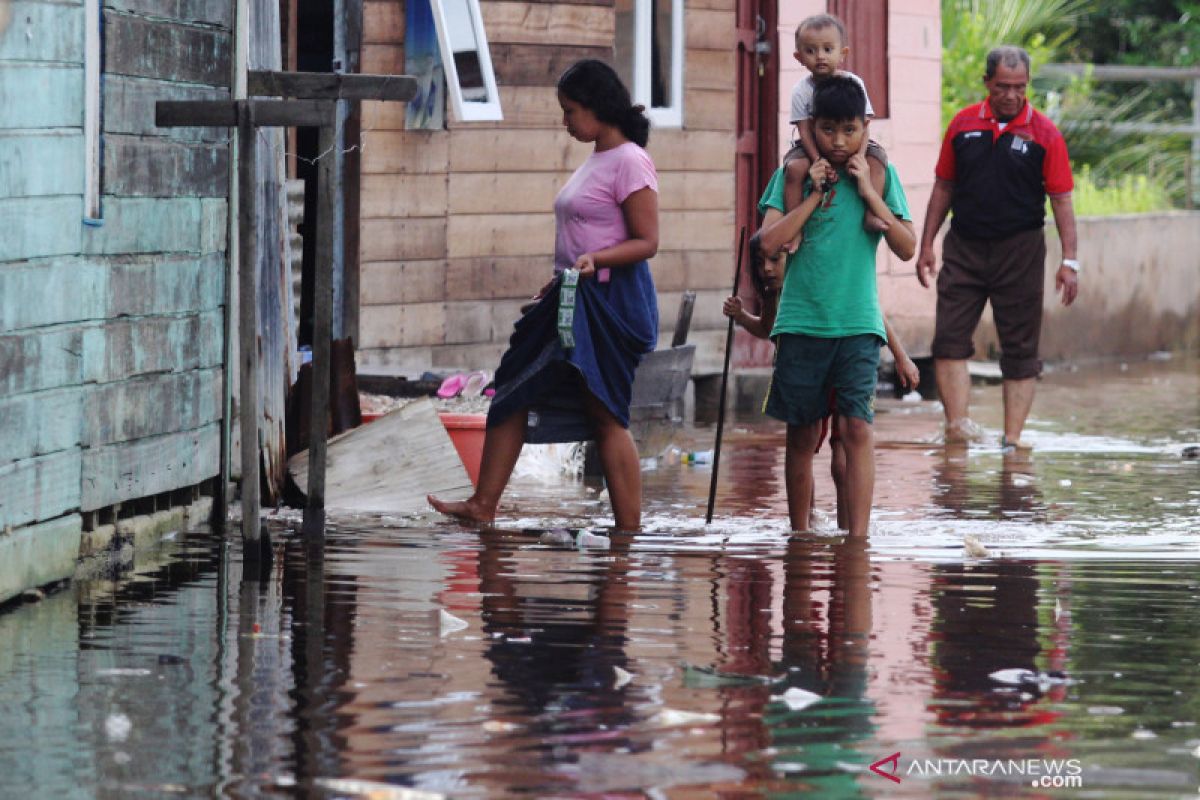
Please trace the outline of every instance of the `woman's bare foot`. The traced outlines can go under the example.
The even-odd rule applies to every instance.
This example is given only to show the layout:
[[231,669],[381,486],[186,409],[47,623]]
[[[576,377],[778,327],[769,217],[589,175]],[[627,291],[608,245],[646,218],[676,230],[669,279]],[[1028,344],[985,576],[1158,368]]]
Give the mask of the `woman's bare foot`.
[[461,521],[476,524],[482,526],[493,526],[495,518],[495,508],[487,508],[473,496],[464,501],[442,501],[431,495],[427,495],[427,502],[438,512],[455,518]]

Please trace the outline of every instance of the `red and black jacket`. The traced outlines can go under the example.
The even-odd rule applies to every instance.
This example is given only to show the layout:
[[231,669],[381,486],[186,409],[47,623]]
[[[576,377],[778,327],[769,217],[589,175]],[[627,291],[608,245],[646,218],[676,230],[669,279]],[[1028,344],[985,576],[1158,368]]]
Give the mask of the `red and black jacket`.
[[1073,180],[1065,141],[1055,125],[1027,102],[1018,115],[1003,129],[985,100],[960,111],[951,122],[945,134],[935,172],[939,179],[953,182],[951,227],[956,233],[967,238],[992,240],[1045,226],[1045,196],[1072,192]]

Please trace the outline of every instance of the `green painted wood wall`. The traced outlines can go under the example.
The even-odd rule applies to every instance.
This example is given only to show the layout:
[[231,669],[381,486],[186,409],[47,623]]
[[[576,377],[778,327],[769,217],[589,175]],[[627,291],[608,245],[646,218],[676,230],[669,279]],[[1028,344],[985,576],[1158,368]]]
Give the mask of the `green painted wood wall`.
[[26,587],[65,577],[62,552],[78,551],[81,513],[191,485],[218,474],[230,137],[225,129],[157,129],[152,122],[155,100],[227,99],[232,53],[233,0],[109,0],[103,4],[102,224],[84,225],[85,6],[83,0],[11,0],[11,13],[0,33],[0,550],[14,556],[0,566],[0,601]]

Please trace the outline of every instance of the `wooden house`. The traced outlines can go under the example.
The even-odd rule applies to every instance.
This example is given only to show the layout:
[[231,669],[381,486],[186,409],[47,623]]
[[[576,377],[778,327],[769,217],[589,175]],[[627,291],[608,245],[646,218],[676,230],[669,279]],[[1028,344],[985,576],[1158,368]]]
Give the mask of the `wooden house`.
[[224,0],[5,0],[0,12],[0,599],[72,575],[85,532],[127,516],[190,503],[219,468],[229,150],[225,130],[156,130],[154,100],[228,97],[233,55],[232,4]]
[[[493,368],[509,337],[520,304],[544,283],[551,270],[554,195],[590,150],[570,138],[563,127],[554,87],[562,70],[581,57],[610,61],[650,111],[654,124],[648,145],[660,175],[661,247],[651,266],[660,294],[664,334],[669,335],[681,292],[698,292],[691,338],[697,345],[696,372],[719,371],[726,324],[719,308],[731,285],[738,228],[757,224],[753,206],[791,136],[786,121],[788,94],[802,71],[793,58],[793,33],[800,18],[828,10],[847,18],[856,51],[850,66],[871,73],[868,82],[881,113],[872,130],[894,152],[916,214],[922,214],[936,156],[940,53],[939,7],[931,0],[432,0],[435,13],[466,9],[479,22],[474,43],[494,71],[494,84],[478,88],[499,106],[499,118],[464,118],[439,94],[431,102],[446,103],[445,120],[416,130],[411,109],[365,102],[355,113],[351,129],[361,131],[357,188],[349,182],[343,331],[355,337],[360,372],[416,375],[426,369]],[[348,62],[365,73],[414,73],[421,63],[412,50],[429,50],[410,22],[428,0],[361,0],[361,38]],[[933,311],[930,301],[916,294],[910,267],[880,257],[884,302],[919,348]],[[739,333],[735,365],[769,365],[770,348]],[[306,0],[292,0],[294,16],[304,23]],[[290,63],[303,66],[303,49]]]

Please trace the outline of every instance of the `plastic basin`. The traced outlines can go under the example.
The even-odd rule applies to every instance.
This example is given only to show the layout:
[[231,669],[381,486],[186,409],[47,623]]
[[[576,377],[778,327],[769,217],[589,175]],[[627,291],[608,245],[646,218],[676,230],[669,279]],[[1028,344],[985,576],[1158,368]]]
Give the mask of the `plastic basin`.
[[439,416],[451,439],[473,485],[477,484],[482,456],[486,427],[486,414],[480,413],[475,414],[463,413],[439,412]]

